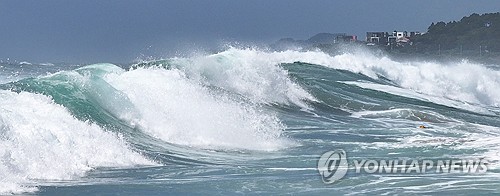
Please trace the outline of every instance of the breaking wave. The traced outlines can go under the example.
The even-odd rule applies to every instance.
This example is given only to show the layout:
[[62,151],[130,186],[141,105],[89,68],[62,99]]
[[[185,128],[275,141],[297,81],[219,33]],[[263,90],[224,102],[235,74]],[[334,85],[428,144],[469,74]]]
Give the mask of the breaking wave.
[[[332,56],[318,51],[294,51],[272,52],[249,49],[232,48],[217,54],[143,62],[126,69],[112,64],[95,64],[42,76],[30,77],[0,85],[0,139],[0,175],[5,176],[0,182],[0,194],[35,191],[37,182],[47,180],[71,180],[84,176],[86,172],[98,167],[132,167],[138,165],[153,165],[169,161],[155,159],[158,154],[167,154],[175,150],[169,148],[183,148],[189,150],[176,153],[188,162],[196,159],[193,150],[212,150],[217,152],[264,151],[274,151],[301,145],[301,141],[286,134],[287,127],[302,123],[328,124],[334,122],[350,125],[360,119],[373,121],[375,127],[390,121],[390,126],[398,123],[411,125],[424,122],[443,129],[467,127],[457,138],[443,137],[435,141],[431,140],[439,132],[433,129],[417,130],[426,137],[416,135],[400,140],[411,145],[437,145],[443,141],[462,146],[475,145],[485,133],[478,131],[473,140],[463,140],[473,128],[495,124],[500,102],[500,72],[481,65],[464,61],[456,63],[416,62],[399,62],[363,51]],[[497,134],[496,126],[487,126],[491,133]],[[167,145],[159,145],[161,149],[149,150],[159,142]],[[489,147],[497,145],[496,141],[488,140]],[[471,125],[467,120],[478,124]]]

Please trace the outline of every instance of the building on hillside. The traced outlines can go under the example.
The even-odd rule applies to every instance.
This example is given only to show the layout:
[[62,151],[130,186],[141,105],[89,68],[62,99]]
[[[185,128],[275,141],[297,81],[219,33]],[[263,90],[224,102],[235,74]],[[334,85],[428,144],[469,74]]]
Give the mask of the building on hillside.
[[403,46],[409,43],[411,43],[410,42],[407,31],[393,31],[392,34],[389,35],[387,39],[388,45],[392,45]]
[[412,45],[412,39],[416,36],[422,34],[419,32],[412,32],[408,33],[407,31],[394,31],[390,33],[386,32],[367,32],[367,34],[366,41],[367,45],[376,45],[395,46],[399,46]]
[[423,35],[419,32],[417,31],[415,32],[410,32],[410,36],[408,37],[413,38],[416,36]]
[[357,40],[357,36],[355,35],[349,35],[343,34],[345,35],[338,35],[335,40],[336,43],[341,43],[352,42],[356,42]]
[[336,44],[340,43],[353,42],[357,41],[357,36],[351,35],[345,34],[347,33],[319,33],[305,41],[314,45],[329,44]]
[[366,41],[368,45],[385,45],[387,44],[387,40],[388,34],[387,32],[367,32]]

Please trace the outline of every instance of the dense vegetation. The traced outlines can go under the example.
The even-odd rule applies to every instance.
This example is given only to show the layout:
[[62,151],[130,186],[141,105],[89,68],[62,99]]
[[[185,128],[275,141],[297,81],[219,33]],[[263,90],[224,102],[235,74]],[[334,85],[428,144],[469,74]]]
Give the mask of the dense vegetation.
[[413,45],[405,48],[399,49],[398,52],[442,55],[471,57],[480,56],[491,56],[492,54],[500,52],[500,13],[490,13],[482,15],[474,14],[464,17],[459,21],[454,21],[446,23],[441,21],[442,22],[432,23],[428,28],[428,32],[413,39]]

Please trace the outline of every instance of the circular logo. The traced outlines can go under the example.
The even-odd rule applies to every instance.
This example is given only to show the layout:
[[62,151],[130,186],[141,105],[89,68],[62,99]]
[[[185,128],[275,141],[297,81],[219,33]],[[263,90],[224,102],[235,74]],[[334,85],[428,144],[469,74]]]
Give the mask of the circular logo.
[[345,151],[340,149],[341,150],[329,151],[321,155],[320,160],[319,158],[317,167],[320,174],[322,178],[322,181],[327,184],[331,184],[345,176],[346,172],[347,172],[348,168],[346,153]]

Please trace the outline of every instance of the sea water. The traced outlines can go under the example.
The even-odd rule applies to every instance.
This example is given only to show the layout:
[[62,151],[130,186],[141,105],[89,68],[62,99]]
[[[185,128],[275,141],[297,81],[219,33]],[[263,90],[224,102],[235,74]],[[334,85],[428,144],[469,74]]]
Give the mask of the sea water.
[[[289,193],[309,195],[314,194],[462,194],[472,193],[500,194],[500,175],[497,165],[500,158],[500,71],[484,65],[463,61],[440,63],[432,61],[397,61],[362,50],[335,55],[331,55],[318,51],[292,51],[274,52],[252,49],[231,48],[215,54],[197,55],[187,58],[171,58],[128,65],[100,64],[71,66],[54,64],[2,63],[0,70],[0,194],[80,195],[97,194],[161,195],[170,194],[276,194]],[[356,173],[352,162],[362,160],[397,160],[488,159],[488,172],[478,173]],[[324,152],[340,149],[346,151],[349,167],[346,176],[332,184],[324,184],[317,167],[319,158]]]

